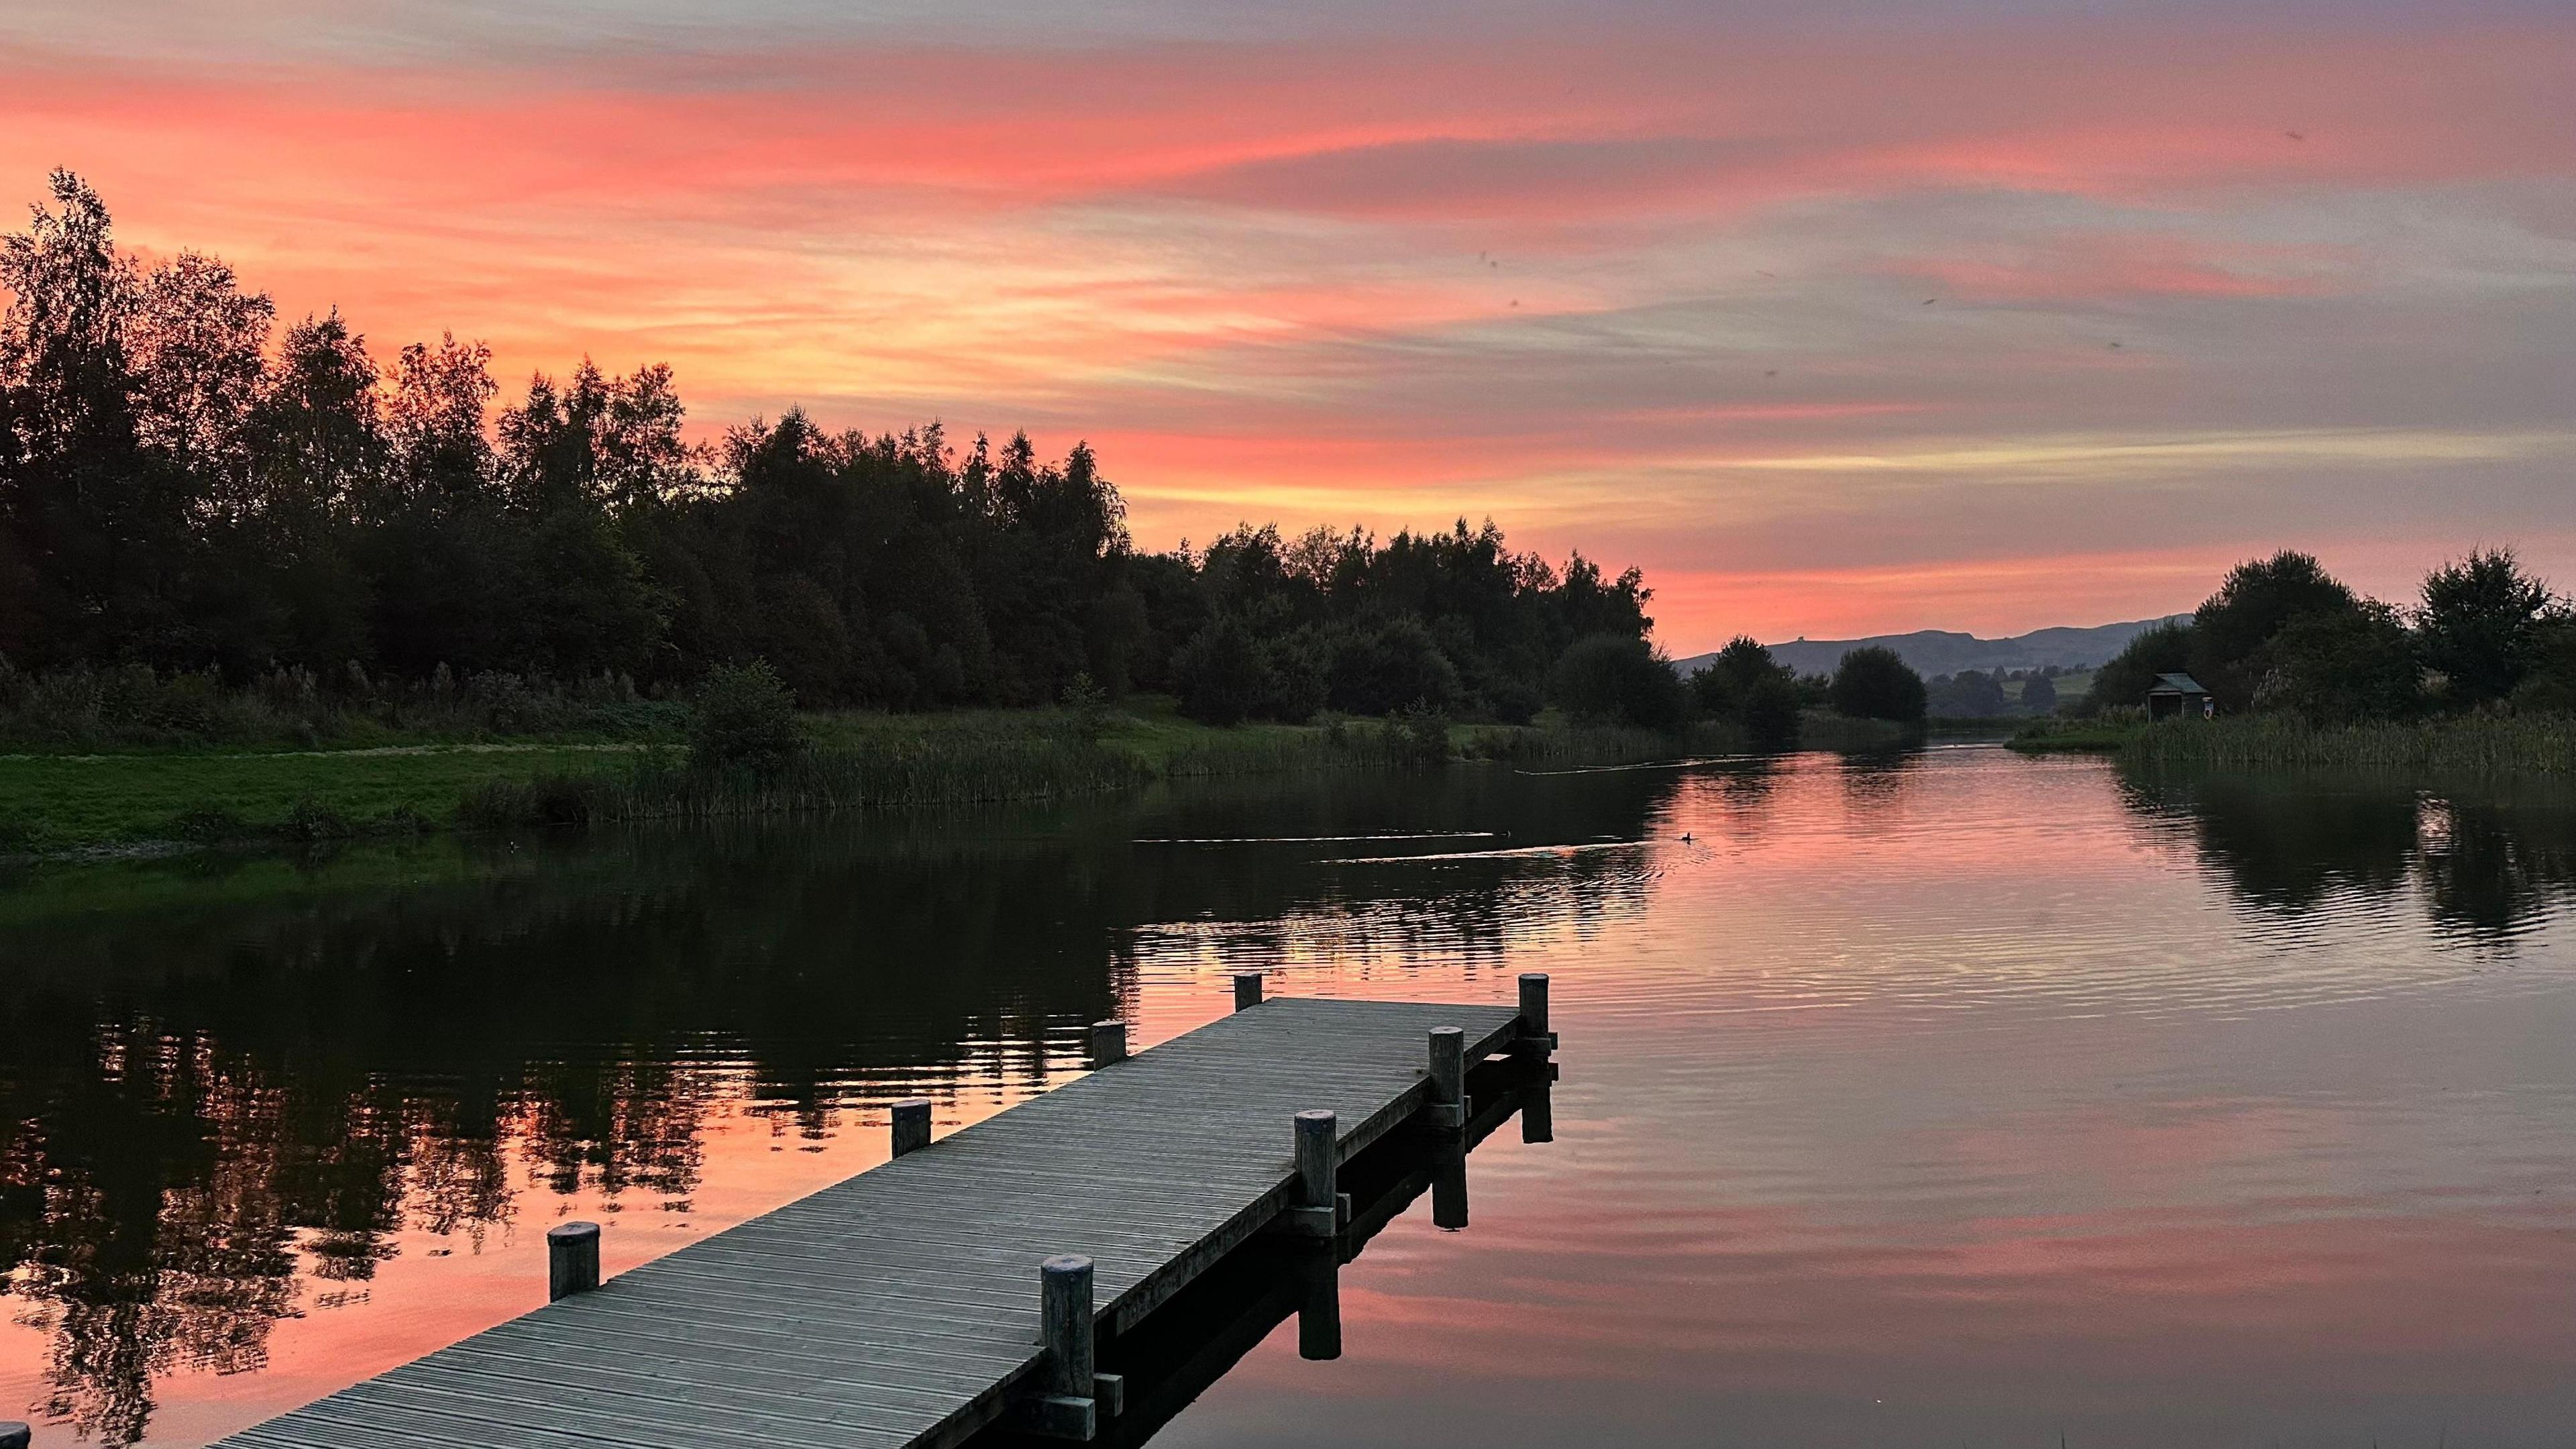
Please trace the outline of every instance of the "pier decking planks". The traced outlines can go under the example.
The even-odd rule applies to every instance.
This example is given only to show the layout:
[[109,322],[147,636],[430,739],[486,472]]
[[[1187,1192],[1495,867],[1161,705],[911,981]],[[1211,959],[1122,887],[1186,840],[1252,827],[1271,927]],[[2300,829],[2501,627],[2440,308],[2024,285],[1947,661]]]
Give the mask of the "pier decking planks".
[[1508,1045],[1521,1031],[1515,1008],[1286,998],[1262,1002],[1042,1095],[917,1151],[220,1442],[218,1449],[607,1449],[757,1449],[952,1445],[1001,1415],[1040,1371],[1038,1263],[1051,1254],[1080,1254],[1095,1260],[1097,1320],[1104,1333],[1128,1328],[1293,1203],[1292,1114],[1314,1108],[1338,1113],[1339,1157],[1348,1158],[1428,1103],[1426,1034],[1438,1026],[1463,1027],[1470,1063]]

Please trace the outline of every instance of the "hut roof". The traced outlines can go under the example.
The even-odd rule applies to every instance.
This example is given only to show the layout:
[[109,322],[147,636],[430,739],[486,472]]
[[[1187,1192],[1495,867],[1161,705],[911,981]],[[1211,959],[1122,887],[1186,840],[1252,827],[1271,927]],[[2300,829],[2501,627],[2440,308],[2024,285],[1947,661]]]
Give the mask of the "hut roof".
[[2156,684],[2148,690],[2149,694],[2207,695],[2209,691],[2187,673],[2171,672],[2158,675]]

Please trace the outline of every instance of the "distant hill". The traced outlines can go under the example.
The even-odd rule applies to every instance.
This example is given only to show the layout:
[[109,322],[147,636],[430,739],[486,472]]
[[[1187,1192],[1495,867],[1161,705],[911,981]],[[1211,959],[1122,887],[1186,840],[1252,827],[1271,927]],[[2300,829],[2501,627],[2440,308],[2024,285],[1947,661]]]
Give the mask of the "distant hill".
[[[1934,630],[1845,640],[1799,640],[1768,645],[1775,658],[1800,674],[1829,674],[1847,651],[1868,646],[1890,647],[1925,678],[1972,669],[1986,671],[2043,668],[2054,664],[2066,670],[2108,662],[2135,636],[2165,621],[2161,618],[2088,627],[2051,627],[2008,639],[1985,640],[1966,633]],[[1676,661],[1684,676],[1713,660],[1713,652]]]

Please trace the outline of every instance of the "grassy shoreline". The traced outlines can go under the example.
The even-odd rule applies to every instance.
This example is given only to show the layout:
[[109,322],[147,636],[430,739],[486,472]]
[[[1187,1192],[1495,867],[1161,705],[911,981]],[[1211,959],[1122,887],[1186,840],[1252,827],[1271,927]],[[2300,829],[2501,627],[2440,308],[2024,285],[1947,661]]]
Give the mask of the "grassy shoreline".
[[1452,726],[1435,739],[1392,722],[1353,720],[1307,725],[1204,726],[1147,702],[1142,709],[981,711],[931,715],[820,713],[799,717],[806,753],[768,776],[691,770],[684,750],[668,739],[351,740],[349,749],[235,746],[0,754],[0,856],[68,858],[159,855],[204,847],[414,836],[444,831],[1062,798],[1130,789],[1154,780],[1341,769],[1401,769],[1452,759],[1526,767],[1627,762],[1747,752],[1750,743],[1732,726],[1702,724],[1680,735],[1568,724]]
[[2111,723],[2050,720],[2016,734],[2010,745],[2024,752],[2097,752],[2147,764],[2229,767],[2319,767],[2419,772],[2444,775],[2505,773],[2576,774],[2576,718],[2464,716],[2404,724],[2385,723],[2319,727],[2272,715],[2218,720]]

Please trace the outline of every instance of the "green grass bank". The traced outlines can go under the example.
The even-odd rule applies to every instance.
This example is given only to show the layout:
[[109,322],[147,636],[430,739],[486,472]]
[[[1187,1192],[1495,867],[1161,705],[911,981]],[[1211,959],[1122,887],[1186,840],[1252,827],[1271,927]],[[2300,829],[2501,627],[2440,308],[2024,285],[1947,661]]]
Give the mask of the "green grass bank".
[[[655,730],[638,739],[501,738],[469,742],[432,739],[313,749],[202,746],[0,754],[0,855],[150,854],[210,845],[305,842],[440,831],[1059,798],[1132,788],[1156,779],[1340,769],[1403,769],[1451,759],[1538,768],[1744,753],[1750,745],[1732,726],[1702,724],[1680,735],[1546,721],[1527,727],[1360,720],[1212,727],[1182,719],[1163,701],[1145,698],[1118,709],[955,712],[946,714],[805,713],[797,722],[806,747],[796,759],[763,773],[693,769],[675,731]],[[1867,744],[1819,724],[1822,747]]]

